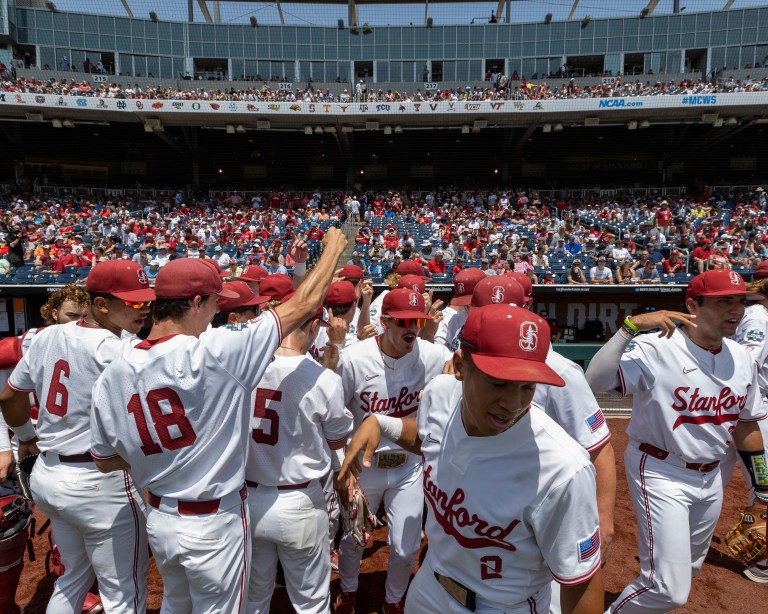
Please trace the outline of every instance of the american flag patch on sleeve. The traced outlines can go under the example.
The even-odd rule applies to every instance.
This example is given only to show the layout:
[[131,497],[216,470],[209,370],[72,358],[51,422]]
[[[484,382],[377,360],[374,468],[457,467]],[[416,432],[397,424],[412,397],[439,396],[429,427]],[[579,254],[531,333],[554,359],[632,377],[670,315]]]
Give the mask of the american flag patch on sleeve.
[[600,549],[600,537],[599,526],[591,536],[583,540],[578,543],[579,559],[580,562],[586,561],[592,558]]
[[602,412],[599,408],[597,411],[586,419],[586,423],[592,433],[596,432],[597,430],[605,424],[605,419]]

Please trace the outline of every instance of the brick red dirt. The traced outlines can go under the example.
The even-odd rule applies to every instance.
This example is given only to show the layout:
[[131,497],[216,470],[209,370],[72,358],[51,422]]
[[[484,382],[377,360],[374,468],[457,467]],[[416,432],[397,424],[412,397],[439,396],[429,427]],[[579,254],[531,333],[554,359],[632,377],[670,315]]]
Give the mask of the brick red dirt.
[[[723,542],[725,533],[737,520],[746,498],[746,491],[740,472],[736,470],[733,481],[726,487],[722,514],[703,569],[694,581],[690,598],[685,608],[675,611],[689,614],[734,613],[746,614],[764,612],[768,601],[768,586],[753,583],[741,575],[741,566],[729,556]],[[628,441],[625,432],[628,421],[620,419],[609,419],[617,461],[618,486],[616,510],[616,528],[611,557],[605,568],[606,605],[612,602],[638,572],[635,516],[626,485],[623,462],[623,453]],[[386,529],[377,529],[362,564],[356,610],[361,614],[379,612],[383,598],[388,550],[386,543]],[[37,560],[32,563],[26,562],[17,598],[27,614],[43,613],[52,589],[53,579],[45,575],[44,561],[47,544],[45,536],[35,538]],[[161,604],[162,584],[153,562],[151,562],[149,585],[148,613],[157,613]],[[275,614],[284,614],[293,612],[284,590],[275,590],[271,611]],[[338,577],[334,574],[332,578],[332,596],[338,591]]]

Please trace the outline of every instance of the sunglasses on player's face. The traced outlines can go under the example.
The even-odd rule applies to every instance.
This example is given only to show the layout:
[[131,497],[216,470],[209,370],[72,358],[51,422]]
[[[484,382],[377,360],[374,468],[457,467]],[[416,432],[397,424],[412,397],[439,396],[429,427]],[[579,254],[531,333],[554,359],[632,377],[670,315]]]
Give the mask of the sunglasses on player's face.
[[412,318],[391,318],[390,316],[389,320],[397,327],[405,328],[409,328],[413,325],[415,325],[417,329],[423,329],[426,325],[426,318],[423,319],[419,318],[418,319]]
[[132,309],[139,310],[145,308],[149,308],[152,304],[153,301],[135,301],[123,300],[124,304],[129,307],[134,308]]

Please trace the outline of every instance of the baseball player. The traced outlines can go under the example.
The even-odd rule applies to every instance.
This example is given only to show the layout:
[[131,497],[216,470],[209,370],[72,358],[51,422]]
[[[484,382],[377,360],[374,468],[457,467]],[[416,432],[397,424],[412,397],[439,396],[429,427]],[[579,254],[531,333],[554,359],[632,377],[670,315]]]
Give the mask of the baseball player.
[[[57,580],[48,607],[49,612],[80,612],[89,589],[97,577],[102,604],[108,612],[144,612],[148,566],[144,503],[127,472],[104,475],[98,470],[90,453],[91,392],[96,379],[127,343],[121,339],[123,331],[134,335],[141,329],[155,295],[141,265],[122,259],[99,263],[91,271],[85,284],[92,302],[87,317],[77,322],[48,327],[38,332],[11,375],[0,400],[7,421],[20,441],[19,458],[41,452],[31,476],[31,492],[37,505],[51,521],[54,542],[59,549],[64,572]],[[40,401],[37,433],[30,422],[29,391],[34,391]]]
[[[247,612],[268,614],[278,559],[282,565],[287,591],[295,610],[300,613],[321,613],[330,611],[330,594],[329,589],[331,566],[327,548],[328,514],[323,488],[332,458],[336,460],[335,471],[340,469],[340,458],[328,450],[341,450],[352,430],[352,415],[344,406],[341,378],[306,355],[319,330],[324,325],[322,309],[284,339],[258,385],[255,394],[256,415],[253,419],[245,474],[248,493],[252,547],[251,570]],[[349,282],[335,282],[348,285],[354,294],[354,290]]]
[[246,283],[254,294],[254,295],[258,296],[260,292],[260,283],[269,275],[265,268],[258,265],[249,265],[243,269],[243,271],[237,279]]
[[[768,344],[766,340],[768,333],[768,287],[768,276],[756,271],[756,281],[747,284],[748,291],[763,295],[762,301],[752,303],[747,306],[743,317],[732,339],[745,346],[753,357],[758,367],[758,379],[763,407],[768,403]],[[760,583],[768,583],[768,559],[764,559],[744,570],[744,575],[751,580]],[[729,483],[734,468],[738,461],[738,453],[734,446],[730,446],[721,467],[724,485]],[[764,441],[768,441],[768,420],[762,420],[758,422]],[[747,502],[747,509],[755,503],[755,491],[750,487]],[[750,485],[750,479],[747,469],[743,464],[738,464],[745,476],[745,482]]]
[[147,533],[164,586],[163,612],[240,612],[245,611],[251,550],[245,481],[245,468],[251,415],[262,420],[265,431],[273,410],[253,401],[253,392],[283,338],[312,316],[321,304],[346,241],[338,229],[330,229],[324,239],[324,253],[292,298],[250,322],[206,330],[218,309],[217,297],[234,298],[236,293],[223,289],[219,273],[204,260],[176,259],[164,267],[157,277],[153,328],[146,340],[126,350],[94,386],[92,425],[92,452],[101,471],[130,470],[137,483],[148,491]]
[[[352,412],[357,427],[367,415],[409,416],[416,413],[419,394],[426,384],[443,371],[446,362],[452,357],[446,348],[418,339],[417,332],[426,325],[425,301],[420,293],[405,289],[394,289],[387,294],[382,305],[384,334],[347,347],[342,354],[338,369],[343,381],[345,406]],[[421,541],[421,521],[424,501],[421,489],[421,458],[387,442],[377,449],[373,465],[362,472],[359,482],[368,499],[370,508],[375,511],[383,499],[389,525],[388,542],[390,549],[384,608],[385,614],[401,611],[401,601],[407,588],[412,566]],[[336,614],[354,614],[360,562],[363,552],[347,534],[340,543],[339,568],[341,590],[336,603]]]
[[361,299],[360,305],[355,304],[355,314],[349,326],[348,333],[355,336],[359,335],[363,338],[371,337],[375,333],[370,325],[370,310],[373,293],[373,284],[371,280],[365,280],[362,268],[356,265],[344,265],[339,271],[338,276],[339,280],[348,281],[354,286],[358,300]]
[[[593,391],[613,391],[620,395],[633,394],[632,415],[627,432],[630,439],[625,455],[626,477],[637,515],[640,576],[628,585],[611,606],[612,613],[665,612],[685,605],[693,578],[701,568],[720,513],[723,491],[719,465],[732,442],[747,466],[758,498],[768,499],[768,480],[763,443],[757,421],[767,418],[760,397],[756,364],[746,349],[728,338],[736,332],[747,299],[759,300],[760,295],[749,294],[742,278],[732,270],[713,270],[697,275],[688,286],[685,303],[689,313],[659,311],[628,318],[620,331],[596,354],[585,375]],[[661,335],[635,335],[659,327]]]
[[[388,277],[387,280],[391,287],[397,287],[397,283],[402,276],[413,275],[427,281],[432,279],[426,275],[423,266],[418,262],[414,260],[409,260],[401,263],[397,266],[395,274]],[[369,312],[370,324],[374,325],[378,333],[382,334],[384,330],[381,320],[382,316],[382,305],[385,298],[390,290],[384,290],[370,304]]]
[[448,347],[455,338],[458,332],[463,326],[468,315],[467,307],[471,302],[473,290],[476,284],[487,277],[480,269],[474,268],[463,270],[454,277],[454,294],[449,304],[443,311],[443,319],[436,332],[434,342]]
[[234,292],[236,296],[232,298],[221,298],[218,302],[219,311],[214,317],[212,326],[217,327],[227,324],[237,324],[244,323],[257,317],[260,312],[260,306],[268,302],[271,298],[266,295],[254,295],[247,283],[239,280],[226,282],[222,285],[226,290]]
[[430,546],[425,559],[410,587],[405,606],[407,614],[486,612],[517,614],[548,611],[552,576],[562,585],[562,612],[597,613],[603,609],[603,587],[594,470],[585,451],[542,411],[531,404],[537,384],[563,386],[563,380],[545,364],[550,341],[547,322],[521,308],[499,303],[472,310],[463,329],[461,351],[453,356],[455,376],[441,375],[427,385],[416,417],[395,418],[378,414],[364,421],[348,446],[341,477],[359,462],[358,453],[364,449],[362,465],[369,468],[381,436],[424,458],[423,488],[429,508],[426,531]]

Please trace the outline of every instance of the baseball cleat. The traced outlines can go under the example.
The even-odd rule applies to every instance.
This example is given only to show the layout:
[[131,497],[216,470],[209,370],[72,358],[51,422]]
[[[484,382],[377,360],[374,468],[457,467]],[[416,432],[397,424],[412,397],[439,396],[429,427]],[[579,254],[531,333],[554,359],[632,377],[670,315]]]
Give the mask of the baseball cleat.
[[103,607],[99,596],[92,593],[88,593],[85,599],[82,610],[82,614],[99,614],[103,612]]
[[749,579],[757,583],[768,583],[768,559],[763,559],[763,560],[744,570],[744,575]]
[[355,610],[356,592],[340,592],[337,597],[335,604],[335,614],[355,614]]
[[339,559],[339,553],[338,549],[333,549],[330,555],[331,565],[332,571],[338,573],[339,569],[338,565]]
[[401,601],[396,603],[392,603],[384,602],[382,608],[382,614],[404,614],[404,603],[401,599]]

